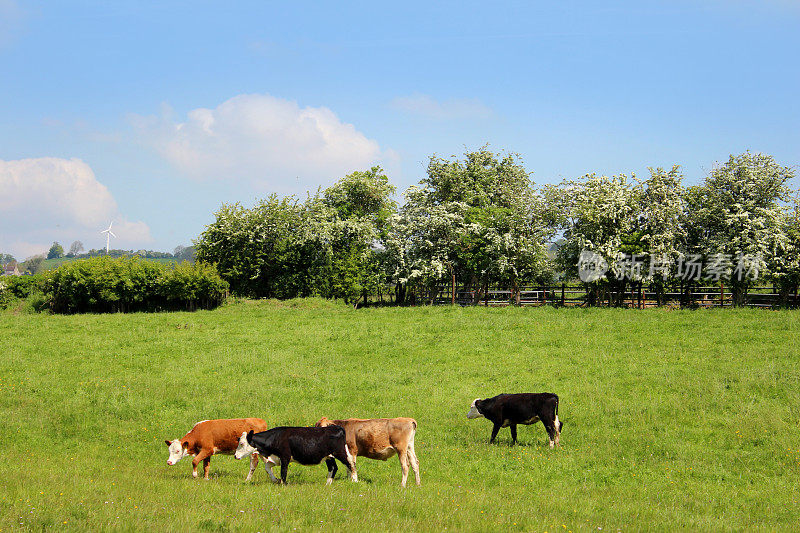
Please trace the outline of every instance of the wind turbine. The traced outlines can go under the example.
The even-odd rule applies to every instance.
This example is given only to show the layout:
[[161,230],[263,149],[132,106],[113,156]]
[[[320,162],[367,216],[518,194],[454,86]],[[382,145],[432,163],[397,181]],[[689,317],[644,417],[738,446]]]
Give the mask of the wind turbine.
[[101,231],[101,235],[104,232],[107,236],[106,253],[109,254],[110,237],[117,237],[111,230],[113,224],[113,220],[109,225],[108,229]]

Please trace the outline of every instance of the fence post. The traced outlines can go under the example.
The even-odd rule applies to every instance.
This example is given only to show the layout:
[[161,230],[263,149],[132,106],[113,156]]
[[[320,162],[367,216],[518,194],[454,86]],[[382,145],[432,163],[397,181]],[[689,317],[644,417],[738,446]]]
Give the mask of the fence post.
[[546,306],[547,302],[547,286],[543,284],[542,289],[543,301],[543,305]]
[[455,305],[455,297],[456,293],[455,284],[455,274],[453,271],[452,275],[451,284],[451,301],[452,305]]
[[638,291],[638,308],[641,309],[643,308],[642,288],[642,284],[640,281]]
[[720,306],[721,308],[724,307],[724,286],[723,282],[720,282]]
[[485,306],[488,307],[489,297],[489,282],[487,281],[485,285],[485,297],[484,295]]
[[561,306],[563,307],[565,304],[565,284],[566,283],[562,282],[561,293]]

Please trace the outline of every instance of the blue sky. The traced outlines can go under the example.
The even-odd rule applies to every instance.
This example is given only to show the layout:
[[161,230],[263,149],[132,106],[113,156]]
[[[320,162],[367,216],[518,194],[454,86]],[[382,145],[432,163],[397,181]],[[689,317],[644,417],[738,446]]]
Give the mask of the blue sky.
[[747,149],[770,154],[783,165],[800,165],[800,2],[734,0],[579,2],[404,2],[387,7],[375,2],[233,2],[221,8],[218,2],[45,2],[0,0],[0,251],[22,258],[45,251],[55,239],[66,246],[79,239],[87,249],[105,246],[100,230],[114,219],[115,247],[168,250],[195,239],[223,201],[250,204],[272,192],[303,195],[352,171],[381,164],[400,191],[422,179],[429,155],[449,156],[490,143],[491,149],[518,152],[536,183],[551,183],[589,173],[645,175],[649,166],[682,165],[688,183],[698,183],[716,163]]

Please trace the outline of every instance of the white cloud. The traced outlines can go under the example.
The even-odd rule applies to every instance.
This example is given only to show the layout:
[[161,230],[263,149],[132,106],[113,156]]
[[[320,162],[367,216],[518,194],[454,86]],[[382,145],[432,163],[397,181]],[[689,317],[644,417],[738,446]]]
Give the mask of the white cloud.
[[105,243],[105,238],[99,233],[112,219],[114,223],[113,231],[119,238],[111,244],[116,248],[136,248],[152,241],[149,228],[143,221],[131,222],[120,213],[116,202],[107,187],[98,181],[89,165],[79,159],[46,158],[0,161],[0,252],[13,254],[19,259],[48,250],[53,241],[58,241],[66,248],[75,240],[81,240],[86,248],[101,248]]
[[431,119],[442,120],[471,119],[486,119],[494,116],[494,112],[479,100],[474,98],[466,99],[453,99],[438,101],[428,95],[418,94],[411,96],[395,98],[390,104],[393,108],[412,114]]
[[360,170],[393,157],[392,151],[383,151],[375,140],[369,139],[352,125],[341,121],[334,112],[325,107],[299,107],[297,103],[264,94],[250,94],[233,97],[213,109],[200,108],[190,111],[185,119],[176,120],[168,108],[159,117],[132,116],[132,121],[144,142],[152,146],[166,159],[184,174],[194,178],[251,180],[269,189],[284,192],[299,192],[336,179],[355,170]]

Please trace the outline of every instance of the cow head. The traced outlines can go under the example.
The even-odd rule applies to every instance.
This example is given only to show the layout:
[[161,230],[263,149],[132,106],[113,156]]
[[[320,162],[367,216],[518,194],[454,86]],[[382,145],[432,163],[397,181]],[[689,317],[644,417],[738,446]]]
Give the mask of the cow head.
[[327,427],[334,424],[331,421],[325,417],[322,417],[315,425],[315,427]]
[[485,416],[480,412],[480,405],[482,402],[480,398],[476,398],[472,403],[469,411],[467,414],[467,419],[473,419]]
[[181,443],[179,438],[172,441],[166,440],[165,442],[169,450],[169,455],[167,463],[170,466],[174,465],[180,461],[184,456],[189,455],[188,446],[188,442]]
[[[246,456],[251,455],[258,452],[256,448],[252,446],[248,440],[248,437],[252,438],[247,432],[243,432],[240,437],[237,448],[234,454],[235,459],[241,459]],[[252,435],[253,431],[251,429],[250,434]]]

